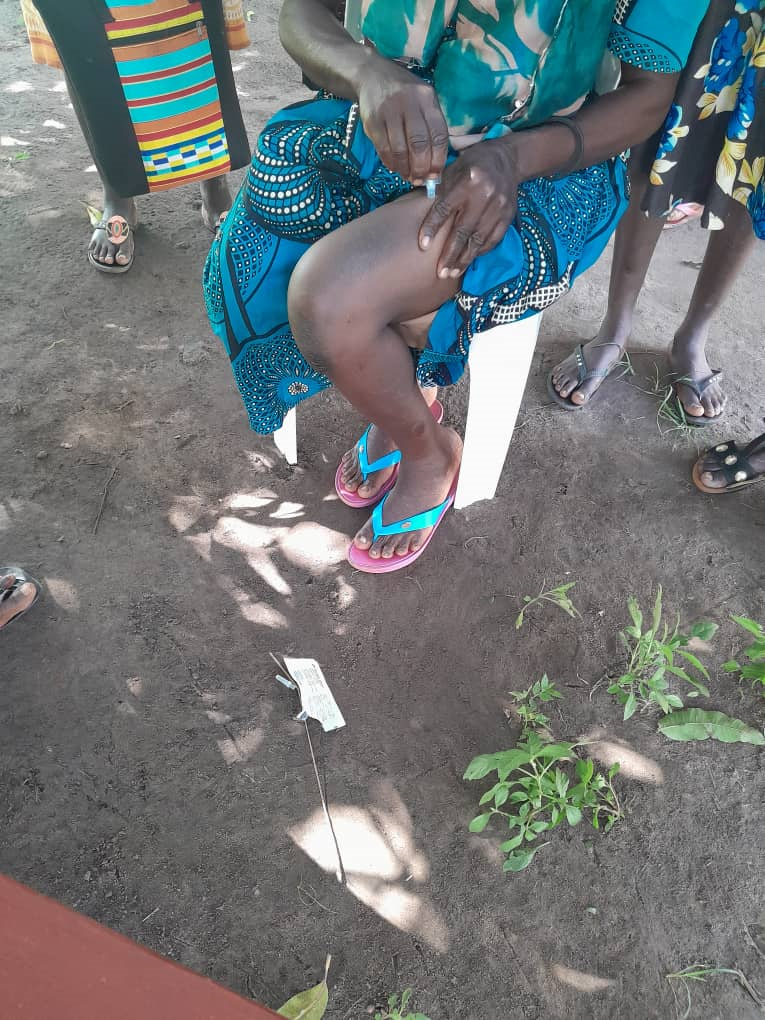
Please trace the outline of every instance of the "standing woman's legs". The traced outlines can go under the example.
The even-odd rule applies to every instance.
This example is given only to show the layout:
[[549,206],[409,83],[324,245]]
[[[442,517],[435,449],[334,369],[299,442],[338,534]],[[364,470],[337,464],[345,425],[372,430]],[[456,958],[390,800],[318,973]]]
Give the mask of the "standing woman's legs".
[[[87,253],[93,261],[107,267],[129,265],[134,255],[134,241],[131,229],[126,241],[121,244],[115,244],[109,237],[106,228],[96,227],[93,232]],[[120,196],[106,180],[101,179],[103,191],[103,221],[107,223],[112,216],[122,217],[132,229],[137,223],[137,211],[134,198]],[[65,71],[68,94],[86,141],[91,144],[84,126],[86,122],[78,101],[76,91],[71,85]]]
[[[606,370],[614,366],[620,359],[631,332],[636,304],[665,221],[658,217],[649,217],[642,212],[641,206],[648,182],[648,174],[643,168],[645,164],[645,148],[634,149],[630,164],[630,178],[631,192],[628,208],[617,228],[615,236],[606,314],[596,335],[584,348],[587,367],[593,371]],[[602,382],[602,378],[589,379],[579,386],[575,356],[570,356],[553,369],[552,378],[556,391],[563,397],[578,405],[586,403]]]
[[[675,334],[670,354],[672,370],[678,378],[706,379],[713,373],[706,358],[705,347],[713,318],[726,297],[752,249],[755,239],[751,218],[745,206],[731,198],[723,229],[711,231],[705,255],[685,318]],[[680,399],[688,415],[714,417],[722,413],[725,401],[721,388],[717,383],[712,383],[703,394],[701,403],[688,387],[678,385]]]
[[214,232],[219,228],[226,213],[230,210],[232,202],[230,191],[227,182],[227,177],[225,175],[203,180],[200,184],[200,190],[202,201],[202,219],[205,225]]

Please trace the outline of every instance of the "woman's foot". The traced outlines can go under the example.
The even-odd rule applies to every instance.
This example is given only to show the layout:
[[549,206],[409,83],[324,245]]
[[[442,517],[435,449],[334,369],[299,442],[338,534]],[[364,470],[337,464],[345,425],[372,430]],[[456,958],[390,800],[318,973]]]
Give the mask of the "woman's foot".
[[[706,337],[685,337],[677,333],[669,355],[670,366],[676,392],[685,413],[688,417],[713,419],[721,416],[725,407],[726,399],[719,382],[714,379],[707,385],[703,385],[714,375],[705,355],[705,345]],[[682,380],[687,380],[694,383],[697,392],[689,385],[685,384]]]
[[[416,460],[402,458],[398,480],[385,501],[383,524],[390,524],[438,506],[448,495],[461,462],[462,442],[453,429],[441,425],[436,429],[434,446],[427,455]],[[353,543],[358,549],[366,550],[372,558],[390,558],[415,552],[423,545],[432,528],[375,539],[370,518],[355,536]]]
[[218,230],[231,206],[231,197],[225,176],[220,176],[200,182],[200,187],[202,202],[201,215],[205,226],[213,232]]
[[9,624],[12,620],[26,612],[31,607],[38,595],[38,589],[34,583],[27,580],[15,587],[17,583],[17,576],[13,573],[0,575],[0,631]]
[[[343,487],[363,499],[372,500],[383,487],[397,468],[395,464],[370,474],[365,481],[359,459],[359,444],[355,445],[343,455],[341,462],[341,478]],[[392,440],[376,426],[372,424],[367,439],[367,460],[371,464],[396,449]],[[438,422],[444,413],[440,404],[437,410],[433,408],[437,398],[437,388],[420,389],[423,397]]]
[[722,491],[739,488],[751,484],[765,476],[765,433],[747,445],[741,446],[732,441],[720,444],[707,450],[696,462],[693,469],[693,480],[702,491],[713,490]]
[[[395,464],[369,474],[365,481],[359,459],[358,443],[355,445],[343,455],[341,462],[341,475],[343,487],[363,499],[373,499],[382,488],[397,468]],[[372,425],[367,438],[367,457],[370,464],[396,449],[395,444],[376,426]]]
[[[95,228],[89,245],[88,254],[92,262],[107,268],[130,266],[134,256],[133,230],[129,229],[127,238],[119,245],[110,239],[108,228],[104,226]],[[137,224],[137,211],[134,198],[125,199],[105,192],[103,201],[104,207],[102,221],[106,225],[112,217],[120,217],[126,221],[131,229]]]
[[[581,356],[584,360],[584,366],[580,366],[578,355],[580,352],[579,347],[553,369],[550,380],[554,389],[558,396],[576,406],[581,406],[589,401],[622,358],[624,342],[610,339],[603,339],[600,334],[581,347]],[[580,382],[583,373],[587,376]]]

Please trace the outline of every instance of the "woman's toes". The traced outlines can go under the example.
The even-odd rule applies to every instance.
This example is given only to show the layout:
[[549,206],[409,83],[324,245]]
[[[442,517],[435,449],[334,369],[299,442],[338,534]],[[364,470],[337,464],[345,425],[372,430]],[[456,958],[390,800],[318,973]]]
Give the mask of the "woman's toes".
[[398,542],[398,536],[388,536],[380,541],[380,554],[383,559],[391,559],[395,555]]
[[129,263],[130,257],[128,253],[123,252],[119,252],[116,257],[117,263],[121,265],[125,265]]
[[358,486],[357,492],[360,497],[365,498],[370,498],[375,494],[378,488],[376,481],[376,474],[370,476]]
[[373,558],[380,558],[384,555],[385,539],[376,539],[371,545],[369,549],[369,555]]
[[589,398],[587,394],[580,389],[574,391],[571,395],[570,399],[572,403],[578,405],[582,405],[586,403]]
[[701,472],[701,479],[704,485],[714,488],[720,487],[724,485],[724,478],[717,476],[716,472],[708,471]]
[[423,542],[422,532],[418,532],[411,536],[404,536],[397,546],[397,555],[402,556],[416,552],[421,546]]
[[359,531],[353,539],[353,544],[360,549],[366,550],[370,550],[370,555],[373,538],[373,534],[371,520],[369,520]]

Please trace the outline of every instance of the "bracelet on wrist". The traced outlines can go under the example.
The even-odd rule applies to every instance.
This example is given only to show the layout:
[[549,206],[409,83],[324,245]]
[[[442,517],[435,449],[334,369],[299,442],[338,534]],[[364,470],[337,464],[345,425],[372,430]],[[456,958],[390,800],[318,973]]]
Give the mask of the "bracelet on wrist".
[[573,135],[575,140],[575,151],[568,161],[551,176],[553,180],[559,180],[579,168],[584,152],[584,137],[581,129],[578,123],[570,117],[564,116],[552,116],[543,123],[548,124],[559,124],[568,128]]

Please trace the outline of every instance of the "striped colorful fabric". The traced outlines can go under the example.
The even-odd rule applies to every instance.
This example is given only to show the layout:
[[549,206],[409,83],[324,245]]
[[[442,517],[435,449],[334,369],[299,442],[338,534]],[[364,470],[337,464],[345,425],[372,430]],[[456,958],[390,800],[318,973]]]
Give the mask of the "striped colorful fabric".
[[[114,58],[141,155],[150,192],[169,189],[179,184],[229,172],[230,162],[212,56],[200,4],[166,0],[126,5],[123,0],[119,6],[109,6],[114,20],[105,25],[108,38],[120,44],[113,46]],[[151,38],[156,31],[177,30],[164,38]]]
[[[56,54],[65,67],[77,113],[100,175],[119,195],[130,196],[169,189],[182,184],[220,176],[248,164],[251,153],[237,98],[228,49],[239,18],[243,19],[241,0],[65,0],[21,0],[27,26],[38,44],[32,56]],[[43,54],[46,38],[51,41]]]
[[175,0],[153,0],[153,2],[138,4],[127,7],[122,4],[118,7],[109,6],[114,20],[105,25],[108,39],[113,42],[202,22],[203,15],[200,3],[179,3]]

